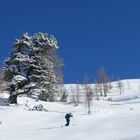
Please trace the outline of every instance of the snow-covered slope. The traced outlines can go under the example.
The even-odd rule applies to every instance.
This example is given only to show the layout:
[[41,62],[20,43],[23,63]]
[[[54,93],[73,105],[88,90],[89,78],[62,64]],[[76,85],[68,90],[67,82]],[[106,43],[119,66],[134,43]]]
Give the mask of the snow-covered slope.
[[[14,105],[6,106],[1,101],[0,112],[0,120],[2,123],[0,126],[0,140],[45,140],[43,139],[52,140],[57,140],[55,139],[64,140],[79,140],[77,139],[84,140],[140,140],[140,88],[139,90],[140,84],[140,80],[124,80],[123,82],[124,86],[124,90],[121,96],[117,87],[117,82],[112,83],[113,87],[107,98],[101,98],[103,99],[98,101],[93,99],[91,115],[87,115],[87,109],[83,103],[78,106],[74,106],[73,104],[63,103],[48,103],[40,101],[36,101],[33,99],[25,97],[19,97],[18,99],[19,105]],[[65,119],[64,117],[66,112],[71,112],[75,116],[71,119],[71,123],[69,127],[60,127],[65,125]],[[29,111],[29,108],[31,108],[35,105],[40,105],[38,104],[42,104],[49,112]],[[74,93],[77,85],[65,85],[66,88],[69,94],[72,94],[73,91]],[[3,94],[0,95],[0,101],[6,96]],[[112,97],[112,101],[108,101],[105,99]],[[82,86],[81,89],[82,92]],[[80,93],[83,94],[83,92]]]

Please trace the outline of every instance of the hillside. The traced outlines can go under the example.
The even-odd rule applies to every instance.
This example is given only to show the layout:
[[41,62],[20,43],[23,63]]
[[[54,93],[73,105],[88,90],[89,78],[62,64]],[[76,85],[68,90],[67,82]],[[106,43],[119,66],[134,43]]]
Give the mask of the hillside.
[[[112,82],[112,88],[107,97],[103,97],[98,100],[93,100],[91,108],[91,115],[87,115],[87,109],[84,103],[84,93],[81,85],[80,88],[80,95],[81,102],[79,106],[74,106],[74,104],[70,103],[71,97],[76,90],[76,84],[70,84],[64,85],[69,95],[67,103],[62,103],[58,102],[52,103],[39,101],[23,96],[18,98],[19,105],[13,105],[7,106],[3,103],[3,99],[7,97],[6,94],[0,94],[0,120],[2,123],[0,126],[0,139],[5,140],[45,140],[43,139],[52,140],[57,140],[55,139],[64,140],[117,140],[140,140],[140,132],[139,134],[140,126],[140,120],[139,122],[140,114],[140,79],[136,79],[132,80],[124,80],[122,81],[124,89],[123,90],[122,95],[120,95],[119,90],[117,86],[117,82]],[[71,119],[71,123],[69,127],[64,127],[65,123],[65,119],[64,117],[67,112],[71,112],[75,116]],[[41,104],[49,111],[31,111],[34,105],[38,105]],[[91,84],[90,87],[92,88],[95,86]]]

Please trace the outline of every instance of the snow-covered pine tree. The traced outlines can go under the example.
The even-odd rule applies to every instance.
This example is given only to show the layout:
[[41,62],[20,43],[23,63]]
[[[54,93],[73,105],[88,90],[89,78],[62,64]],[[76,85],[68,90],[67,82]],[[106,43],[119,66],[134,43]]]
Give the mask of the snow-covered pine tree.
[[0,68],[0,94],[2,92],[5,85],[5,82],[3,78],[3,72]]
[[9,100],[10,103],[17,103],[17,97],[19,94],[23,94],[27,91],[24,90],[24,86],[26,85],[27,81],[27,79],[24,72],[24,68],[25,68],[29,60],[28,54],[30,46],[31,46],[30,37],[29,38],[27,32],[25,35],[24,33],[21,39],[17,39],[13,46],[11,53],[9,58],[5,60],[4,69],[3,68],[4,74],[4,79],[6,80],[7,84],[7,89],[8,89],[10,93]]
[[17,103],[17,96],[20,94],[37,94],[41,100],[49,101],[53,101],[55,100],[55,96],[56,90],[55,91],[56,81],[56,77],[54,68],[54,64],[52,60],[53,60],[49,54],[49,50],[55,50],[58,48],[56,39],[52,36],[49,37],[48,34],[44,33],[37,33],[34,35],[30,37],[26,32],[19,41],[18,39],[14,45],[13,50],[10,57],[5,61],[4,69],[5,79],[9,84],[8,88],[10,89],[10,93],[9,102],[12,103]]
[[56,83],[56,77],[54,69],[54,65],[52,61],[53,59],[50,54],[49,55],[50,50],[54,50],[58,48],[56,39],[52,36],[48,37],[48,34],[40,33],[36,33],[32,38],[32,49],[30,55],[30,59],[32,60],[28,67],[28,78],[30,82],[30,85],[34,85],[33,86],[30,91],[31,95],[33,93],[37,93],[39,97],[39,99],[46,101],[54,101],[55,99],[56,89],[55,91]]

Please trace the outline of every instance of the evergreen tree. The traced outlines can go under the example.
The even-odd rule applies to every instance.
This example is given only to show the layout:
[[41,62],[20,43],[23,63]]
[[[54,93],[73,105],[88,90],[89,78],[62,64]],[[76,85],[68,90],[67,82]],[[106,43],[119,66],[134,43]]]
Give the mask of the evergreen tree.
[[5,84],[5,82],[3,78],[3,72],[0,68],[0,92],[2,92]]
[[27,33],[23,34],[23,35],[21,39],[16,40],[15,45],[14,43],[13,48],[10,57],[5,61],[4,70],[5,80],[6,80],[8,84],[8,88],[10,92],[9,101],[11,103],[17,103],[17,96],[20,94],[35,94],[39,96],[39,99],[47,101],[53,101],[55,100],[56,92],[55,88],[56,86],[56,76],[54,67],[53,54],[52,56],[49,54],[50,50],[55,50],[58,48],[56,39],[52,36],[49,37],[48,34],[44,33],[37,33],[34,35],[30,37]]
[[27,82],[27,78],[25,76],[24,69],[26,66],[29,60],[28,52],[31,45],[30,41],[30,37],[29,39],[28,34],[23,34],[22,38],[19,40],[17,39],[13,46],[10,56],[6,61],[5,59],[4,72],[4,79],[6,80],[8,88],[6,89],[8,89],[10,93],[9,100],[10,103],[17,103],[17,96],[20,94],[24,94],[26,91],[25,92],[24,88]]

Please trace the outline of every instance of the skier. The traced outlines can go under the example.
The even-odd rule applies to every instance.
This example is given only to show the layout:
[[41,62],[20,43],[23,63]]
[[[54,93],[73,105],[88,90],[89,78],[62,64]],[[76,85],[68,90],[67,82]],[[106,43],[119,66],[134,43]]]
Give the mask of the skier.
[[70,122],[70,117],[74,117],[73,116],[71,113],[67,113],[65,116],[66,122],[67,122],[65,126],[69,126]]

